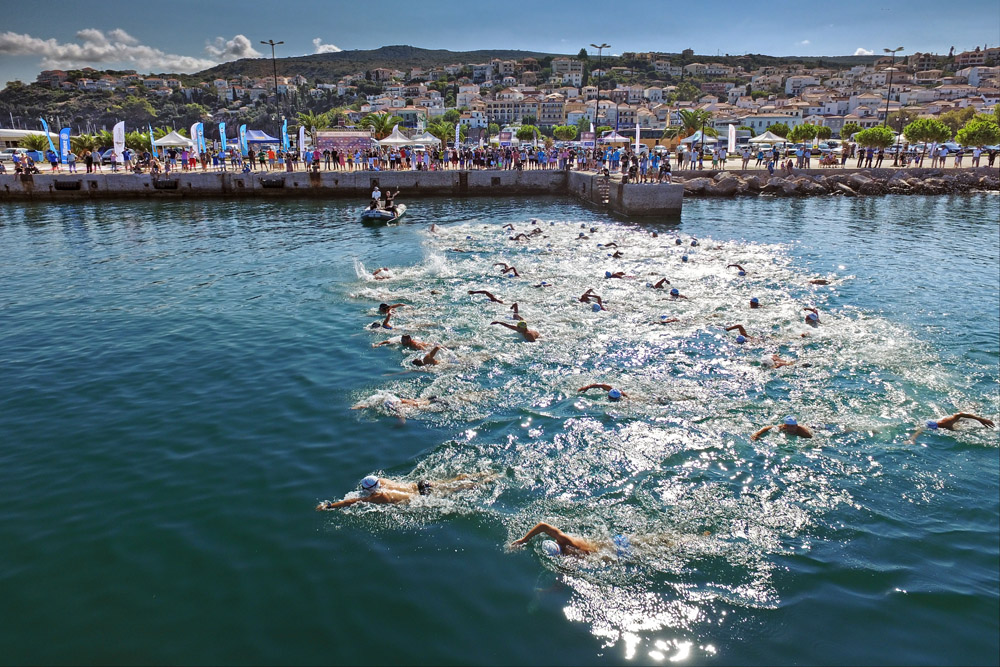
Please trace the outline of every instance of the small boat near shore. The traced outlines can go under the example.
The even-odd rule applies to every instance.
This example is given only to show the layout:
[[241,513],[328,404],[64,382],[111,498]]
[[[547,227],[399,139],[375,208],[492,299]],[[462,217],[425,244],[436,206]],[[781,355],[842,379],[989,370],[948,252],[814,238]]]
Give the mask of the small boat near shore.
[[402,204],[396,204],[396,214],[389,210],[381,208],[373,209],[369,208],[364,210],[361,215],[361,222],[375,224],[390,224],[399,220],[406,213],[406,206]]

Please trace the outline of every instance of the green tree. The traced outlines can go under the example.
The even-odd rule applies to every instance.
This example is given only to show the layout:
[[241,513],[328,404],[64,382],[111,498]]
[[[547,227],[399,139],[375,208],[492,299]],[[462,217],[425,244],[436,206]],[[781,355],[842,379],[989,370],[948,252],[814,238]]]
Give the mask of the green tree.
[[971,106],[961,109],[957,109],[943,113],[939,116],[939,120],[947,125],[951,130],[952,136],[971,119],[975,116],[975,108]]
[[606,125],[602,125],[597,127],[595,131],[597,138],[601,136],[612,129],[611,127]]
[[23,137],[19,142],[20,147],[30,151],[44,151],[49,149],[49,142],[44,133],[40,133],[38,134],[30,134]]
[[737,127],[738,132],[739,131],[748,131],[753,132],[753,128],[749,126],[743,125]]
[[460,112],[456,109],[449,109],[443,114],[442,119],[449,123],[453,126],[460,121],[461,116]]
[[817,135],[817,127],[807,123],[793,127],[785,137],[790,141],[798,143],[811,141]]
[[863,129],[861,125],[852,122],[848,122],[843,125],[840,132],[840,137],[845,140],[850,138],[854,134],[861,131]]
[[536,116],[532,115],[524,115],[521,120],[522,125],[535,125],[537,121]]
[[487,129],[487,137],[497,136],[500,132],[500,126],[496,123],[489,123]]
[[774,134],[782,137],[787,138],[790,132],[790,129],[787,124],[781,123],[775,123],[766,129]]
[[566,125],[564,126],[553,126],[553,134],[555,138],[564,141],[571,141],[576,139],[578,131],[577,125]]
[[156,111],[149,100],[133,95],[128,95],[120,104],[111,106],[108,110],[111,114],[124,120],[127,125],[133,126],[137,125],[141,126],[151,123],[157,119],[157,115]]
[[578,121],[575,127],[576,127],[578,131],[578,135],[584,132],[589,132],[590,128],[590,120],[586,117],[581,117]]
[[918,115],[915,111],[907,109],[901,109],[900,111],[889,113],[887,123],[888,127],[892,128],[898,132],[902,132],[902,129],[918,118]]
[[[455,130],[455,124],[442,119],[438,119],[428,124],[426,131],[442,142],[442,146],[447,145],[447,142],[454,140]],[[460,139],[465,139],[467,135],[468,127],[462,124],[459,131],[460,133]]]
[[394,126],[403,122],[401,117],[385,113],[375,113],[367,115],[360,120],[358,126],[369,128],[373,131],[374,137],[378,140],[385,138],[391,134]]
[[709,124],[712,122],[712,113],[706,110],[682,110],[678,113],[681,123],[683,137],[690,136],[704,127],[705,135],[710,136],[718,136],[718,132]]
[[80,154],[88,150],[93,151],[99,148],[96,137],[91,134],[82,134],[80,135],[72,136],[70,142],[71,148],[73,152]]
[[859,146],[866,147],[872,147],[878,149],[883,149],[891,145],[895,140],[895,135],[889,128],[882,126],[877,126],[860,131],[855,138]]
[[310,111],[306,112],[300,112],[296,115],[299,126],[304,127],[311,137],[314,146],[316,141],[316,132],[330,127],[330,116],[326,113],[316,113]]
[[939,143],[947,141],[951,138],[952,134],[951,129],[939,120],[931,118],[918,118],[910,123],[904,128],[903,133],[907,140],[914,143],[920,142],[929,143]]
[[585,62],[589,60],[589,55],[587,52],[586,48],[581,48],[577,55],[577,59]]
[[956,137],[957,142],[965,146],[981,146],[993,144],[1000,142],[1000,126],[990,121],[986,121],[977,119],[973,119],[957,132]]
[[821,140],[826,140],[832,138],[832,129],[827,126],[817,126],[817,137]]
[[517,139],[524,141],[529,141],[535,139],[540,133],[537,127],[533,125],[523,125],[517,130],[516,135]]

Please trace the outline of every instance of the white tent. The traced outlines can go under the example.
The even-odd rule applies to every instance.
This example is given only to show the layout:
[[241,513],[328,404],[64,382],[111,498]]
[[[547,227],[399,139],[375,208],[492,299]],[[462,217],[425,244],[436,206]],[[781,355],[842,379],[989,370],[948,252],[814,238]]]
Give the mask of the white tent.
[[780,143],[785,143],[787,142],[786,138],[780,136],[768,131],[758,136],[752,138],[748,141],[753,144],[760,143],[767,143],[771,144]]
[[[681,144],[689,144],[702,143],[702,135],[700,130],[680,141]],[[703,143],[709,144],[718,143],[718,139],[710,136],[706,136]]]
[[416,142],[408,138],[398,130],[398,125],[396,125],[390,135],[378,141],[379,146],[399,146],[410,145]]
[[422,133],[414,136],[410,141],[415,144],[417,143],[424,144],[440,144],[441,140],[427,132]]
[[176,131],[173,131],[168,134],[153,142],[156,147],[193,147],[195,142],[177,133]]
[[631,143],[631,138],[620,134],[615,131],[611,132],[611,133],[601,137],[600,141],[607,143]]

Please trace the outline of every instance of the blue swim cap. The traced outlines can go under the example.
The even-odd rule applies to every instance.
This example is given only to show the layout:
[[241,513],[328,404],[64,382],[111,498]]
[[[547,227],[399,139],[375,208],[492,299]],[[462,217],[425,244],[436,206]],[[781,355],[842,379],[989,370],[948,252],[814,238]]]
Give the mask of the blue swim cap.
[[590,230],[590,232],[596,232],[597,230],[597,228],[595,227],[591,227]]
[[816,313],[810,312],[806,317],[807,320],[818,321],[818,316]]
[[786,416],[783,421],[785,425],[789,426],[793,426],[797,425],[797,422],[795,418],[791,416]]
[[757,297],[753,297],[750,299],[750,303],[757,304],[759,303],[759,299]]
[[933,430],[939,429],[939,425],[937,421],[935,421],[931,420],[926,423],[927,428]]
[[670,292],[671,295],[674,296],[679,296],[679,290],[676,288],[672,288]]
[[690,245],[693,247],[698,245],[698,243],[696,239],[693,239]]
[[554,221],[550,221],[550,226],[554,226],[555,224],[555,222]]
[[668,319],[668,315],[661,315],[660,318],[662,320]]
[[682,240],[679,238],[675,239],[675,245],[680,245],[682,244]]
[[652,287],[652,283],[650,282],[646,282],[645,286],[648,287]]
[[605,274],[605,278],[610,278],[612,277],[612,273],[610,271],[606,271]]
[[748,340],[742,335],[738,335],[735,341],[739,344],[743,344]]
[[561,555],[561,550],[559,546],[555,541],[551,540],[544,540],[541,544],[543,550],[547,555],[552,556],[557,556]]
[[471,240],[472,238],[472,236],[471,235],[467,235],[466,238],[466,240]]
[[597,312],[601,311],[602,310],[602,306],[598,303],[596,303],[596,302],[592,304],[592,311]]
[[581,238],[585,236],[586,235],[582,232],[579,233],[579,238]]
[[598,242],[597,247],[603,247],[603,244]]
[[689,258],[688,257],[687,255],[683,255],[682,258],[682,260],[683,262],[687,262]]
[[620,390],[613,388],[608,392],[608,398],[611,400],[618,400],[623,396]]
[[738,272],[739,277],[740,276],[745,276],[746,274],[746,272],[742,270]]
[[380,485],[379,478],[376,476],[370,475],[365,477],[361,481],[361,486],[363,490],[371,492],[377,491]]

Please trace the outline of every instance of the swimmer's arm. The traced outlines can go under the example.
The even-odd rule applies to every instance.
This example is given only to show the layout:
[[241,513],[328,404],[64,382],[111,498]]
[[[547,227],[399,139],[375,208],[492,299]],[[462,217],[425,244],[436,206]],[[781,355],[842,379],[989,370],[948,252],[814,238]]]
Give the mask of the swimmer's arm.
[[601,389],[605,391],[610,391],[612,388],[612,386],[608,384],[597,383],[593,383],[578,389],[578,392],[585,392],[591,389],[596,388]]
[[438,351],[443,348],[437,344],[424,358],[424,362],[426,363],[433,360]]
[[348,506],[358,502],[364,501],[366,499],[359,497],[354,498],[350,498],[335,502],[329,501],[323,501],[316,506],[316,511],[324,511]]
[[506,323],[497,321],[493,321],[489,324],[492,325],[500,325],[505,327],[516,331],[518,330],[516,326]]
[[372,347],[378,347],[388,345],[392,345],[397,344],[397,342],[393,340],[389,339],[391,340],[380,341],[382,342],[372,344]]
[[467,292],[471,295],[481,294],[486,296],[493,302],[499,303],[503,304],[503,301],[497,298],[491,293],[485,290],[470,290]]
[[738,324],[725,328],[725,331],[738,330],[739,333],[745,337],[749,338],[748,334],[743,326]]
[[964,418],[975,420],[985,426],[990,427],[994,427],[994,423],[992,420],[986,419],[970,413],[961,412],[953,415],[953,419],[957,419]]
[[774,425],[770,425],[762,428],[758,430],[758,431],[751,435],[750,440],[755,441],[759,439],[759,438],[770,430],[774,428]]
[[545,534],[553,538],[562,545],[564,542],[572,544],[572,538],[553,526],[544,522],[540,522],[535,526],[523,537],[512,542],[512,546],[521,546],[525,544],[538,534]]
[[806,311],[811,312],[817,315],[818,317],[818,310],[815,308],[808,307],[804,307],[803,310]]
[[396,303],[398,304],[394,304],[387,306],[387,310],[391,311],[392,310],[401,307],[406,307],[407,305],[408,304],[400,303]]
[[911,444],[915,444],[919,435],[923,432],[923,428],[918,427],[907,441]]

